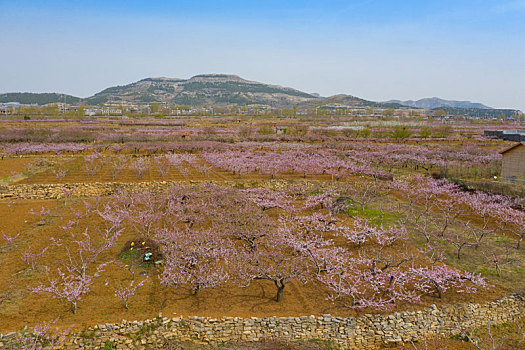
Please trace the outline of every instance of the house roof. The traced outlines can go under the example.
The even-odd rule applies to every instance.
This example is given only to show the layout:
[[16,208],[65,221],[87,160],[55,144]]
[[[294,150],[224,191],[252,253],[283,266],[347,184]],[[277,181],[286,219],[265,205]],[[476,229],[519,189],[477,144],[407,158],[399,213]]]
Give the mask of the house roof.
[[519,146],[524,145],[525,145],[525,142],[517,142],[519,143],[515,143],[515,144],[508,147],[498,152],[501,154],[503,154]]

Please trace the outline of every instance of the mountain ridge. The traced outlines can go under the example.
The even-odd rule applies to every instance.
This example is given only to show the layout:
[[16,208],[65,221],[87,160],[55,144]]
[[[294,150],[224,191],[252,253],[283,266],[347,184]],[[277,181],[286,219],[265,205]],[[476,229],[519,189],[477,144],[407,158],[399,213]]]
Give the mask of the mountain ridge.
[[0,102],[19,102],[25,104],[44,104],[56,102],[83,103],[90,105],[99,105],[107,103],[120,104],[133,104],[142,105],[156,102],[160,103],[164,102],[172,104],[200,106],[233,106],[264,105],[280,108],[289,108],[295,105],[303,107],[358,107],[397,108],[405,106],[416,108],[433,109],[441,107],[478,109],[492,109],[482,104],[466,101],[444,100],[437,97],[406,101],[394,100],[383,102],[371,101],[345,94],[338,94],[331,96],[323,97],[316,93],[308,93],[293,88],[247,80],[237,75],[231,74],[198,74],[187,79],[166,77],[149,77],[128,84],[112,86],[102,90],[89,97],[83,98],[57,93],[8,93],[0,94]]
[[[237,75],[229,74],[200,74],[187,79],[164,77],[149,77],[128,84],[112,86],[102,90],[89,97],[81,98],[68,95],[67,100],[94,105],[98,105],[110,102],[115,103],[148,104],[154,102],[166,102],[174,104],[183,104],[200,106],[205,105],[265,105],[281,108],[291,107],[295,105],[303,107],[333,106],[342,107],[373,107],[396,108],[402,105],[370,101],[346,94],[339,94],[327,97],[323,97],[316,93],[308,93],[293,88],[247,80]],[[19,98],[26,103],[34,103],[38,94],[28,93],[26,97]],[[56,95],[55,99],[45,99],[46,103],[63,102],[62,94],[47,94]],[[10,96],[0,102],[10,102],[15,101],[14,97],[20,97],[20,94],[5,94]]]
[[472,109],[493,109],[480,103],[468,101],[448,100],[435,97],[430,98],[424,98],[417,100],[408,100],[404,101],[400,100],[390,100],[386,103],[397,103],[408,107],[428,109],[433,109],[443,107],[459,108]]
[[86,103],[99,104],[110,102],[117,103],[125,103],[142,104],[156,102],[165,102],[175,104],[200,105],[238,105],[261,104],[277,107],[286,107],[321,98],[292,88],[246,80],[236,75],[222,74],[200,74],[187,79],[161,77],[157,78],[146,78],[126,85],[111,87],[85,99]]
[[70,95],[61,93],[43,93],[21,92],[11,92],[9,93],[0,93],[0,103],[18,102],[22,104],[33,104],[44,105],[44,104],[61,102],[64,103],[77,103],[84,99]]

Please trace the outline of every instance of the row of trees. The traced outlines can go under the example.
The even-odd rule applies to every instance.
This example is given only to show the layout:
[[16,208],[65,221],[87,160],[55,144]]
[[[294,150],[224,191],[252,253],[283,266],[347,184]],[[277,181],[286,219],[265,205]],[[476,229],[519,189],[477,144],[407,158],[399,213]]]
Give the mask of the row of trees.
[[[276,287],[276,300],[281,302],[287,285],[292,282],[317,284],[328,292],[330,299],[351,308],[390,308],[401,302],[419,302],[425,294],[441,297],[450,287],[473,293],[477,288],[487,288],[487,282],[479,276],[454,269],[438,261],[425,262],[425,252],[412,249],[406,242],[408,235],[404,226],[376,226],[365,220],[357,220],[352,224],[336,212],[338,193],[332,190],[312,192],[303,187],[279,191],[260,189],[239,190],[207,184],[196,186],[174,186],[164,193],[152,193],[145,191],[118,193],[107,200],[87,204],[84,209],[75,213],[75,219],[63,225],[64,235],[52,240],[48,250],[57,258],[53,265],[46,267],[49,280],[33,289],[34,293],[42,293],[68,302],[75,313],[82,298],[91,291],[94,281],[104,276],[104,270],[121,265],[110,255],[123,235],[149,239],[160,246],[164,262],[160,275],[160,284],[190,289],[194,295],[205,289],[227,284],[239,288],[248,286],[252,280],[270,280]],[[145,282],[133,280],[113,286],[116,294],[128,307],[128,301]],[[93,216],[97,216],[102,224],[92,227],[81,223],[93,222]]]
[[[518,251],[525,236],[525,213],[522,209],[519,201],[507,197],[479,192],[465,192],[458,186],[445,180],[438,180],[420,176],[416,176],[407,181],[395,183],[393,188],[403,200],[399,202],[397,207],[403,222],[407,226],[430,246],[449,246],[455,248],[457,260],[461,259],[466,249],[483,258],[500,275],[504,266],[514,263],[518,260]],[[493,242],[496,234],[499,242],[506,242],[501,237],[507,237],[514,240],[514,247],[510,244],[497,245]]]
[[[501,155],[494,150],[489,151],[469,143],[459,146],[424,145],[379,144],[372,142],[345,142],[316,144],[245,142],[231,144],[197,141],[194,142],[149,144],[150,143],[133,143],[115,144],[110,146],[69,143],[19,143],[7,146],[4,150],[5,154],[30,154],[46,152],[80,152],[93,149],[92,153],[85,157],[90,167],[96,168],[106,162],[107,155],[103,156],[99,153],[108,151],[121,152],[132,150],[136,153],[178,153],[166,157],[192,158],[192,165],[212,166],[231,171],[237,175],[257,172],[274,176],[288,171],[306,175],[329,173],[336,178],[351,174],[384,175],[396,169],[407,169],[429,173],[438,173],[444,176],[456,176],[492,178],[500,173]],[[155,165],[159,165],[162,156],[155,159]],[[92,171],[87,170],[87,175],[92,175]],[[113,162],[113,157],[109,157],[109,161]]]

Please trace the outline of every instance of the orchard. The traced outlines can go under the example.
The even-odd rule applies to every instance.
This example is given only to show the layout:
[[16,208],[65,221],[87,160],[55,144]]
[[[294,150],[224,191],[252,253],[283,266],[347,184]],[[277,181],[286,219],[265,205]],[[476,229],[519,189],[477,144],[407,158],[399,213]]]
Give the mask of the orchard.
[[[286,316],[330,314],[344,316],[412,310],[435,304],[444,305],[459,302],[486,302],[525,289],[521,274],[525,266],[525,216],[523,196],[508,194],[500,177],[502,142],[481,137],[481,126],[458,122],[449,127],[446,136],[438,133],[444,126],[428,121],[419,126],[408,125],[411,134],[400,142],[390,123],[331,116],[315,118],[268,118],[189,117],[161,120],[82,119],[2,120],[0,138],[0,219],[0,332],[17,331],[29,323],[52,345],[60,333],[94,324],[167,315],[228,316]],[[284,135],[271,131],[275,123],[289,129]],[[104,185],[105,190],[94,195],[90,188]],[[370,133],[349,132],[348,125]],[[484,183],[486,187],[474,188],[467,183]],[[502,191],[481,191],[489,185]],[[28,335],[20,343],[35,341]]]

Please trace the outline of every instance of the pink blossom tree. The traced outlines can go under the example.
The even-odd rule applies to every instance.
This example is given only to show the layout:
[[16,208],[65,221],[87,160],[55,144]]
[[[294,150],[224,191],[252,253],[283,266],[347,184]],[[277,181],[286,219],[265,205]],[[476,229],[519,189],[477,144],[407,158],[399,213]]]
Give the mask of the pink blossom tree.
[[139,157],[131,163],[130,167],[135,173],[137,180],[141,180],[149,169],[149,160],[143,157]]
[[53,324],[55,324],[58,319],[52,322],[45,322],[32,328],[32,329],[16,336],[13,345],[17,345],[17,349],[30,350],[34,350],[55,349],[61,347],[65,340],[65,337],[71,328],[61,331],[56,327],[52,329]]
[[223,241],[212,230],[192,230],[191,232],[187,231],[166,231],[162,233],[160,239],[163,244],[162,252],[164,257],[164,269],[160,278],[162,284],[173,286],[189,285],[194,295],[203,289],[215,287],[223,284],[227,282],[229,278],[229,274],[225,266],[230,253],[227,242]]
[[24,252],[22,256],[22,260],[30,266],[33,271],[36,267],[39,261],[42,257],[49,247],[44,247],[40,253],[32,252],[32,248],[28,247]]
[[157,170],[161,176],[161,179],[164,180],[168,174],[171,169],[172,165],[167,156],[157,156],[155,157],[154,158],[154,162]]
[[[139,282],[138,283],[133,279],[126,284],[123,284],[122,281],[118,281],[118,286],[112,286],[113,291],[115,296],[123,302],[125,309],[129,309],[129,302],[130,298],[134,296],[137,290],[144,285],[149,278],[147,275],[146,277]],[[107,279],[104,285],[108,286],[110,283]]]
[[[46,274],[48,278],[48,284],[41,283],[32,291],[36,293],[45,293],[50,296],[68,302],[71,306],[73,313],[77,313],[77,305],[84,295],[90,292],[93,283],[95,278],[100,276],[105,267],[110,262],[96,262],[99,256],[113,246],[121,232],[121,230],[113,232],[106,230],[100,234],[101,243],[95,243],[86,229],[79,239],[73,239],[71,248],[61,240],[52,239],[56,247],[62,247],[65,260],[59,260],[56,270],[56,276],[51,276],[50,272],[50,268],[46,265]],[[76,237],[72,232],[71,237]]]

